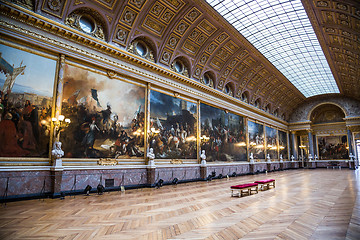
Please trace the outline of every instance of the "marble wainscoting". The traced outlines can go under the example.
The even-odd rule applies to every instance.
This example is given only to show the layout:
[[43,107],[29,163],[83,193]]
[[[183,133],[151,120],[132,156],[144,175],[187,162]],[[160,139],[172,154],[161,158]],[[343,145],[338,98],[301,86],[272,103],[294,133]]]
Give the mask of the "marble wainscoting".
[[248,162],[244,163],[234,164],[226,164],[222,165],[218,164],[208,164],[208,174],[210,174],[213,172],[215,172],[217,177],[220,174],[225,177],[227,175],[231,175],[235,172],[238,175],[242,175],[250,173],[250,167]]
[[105,187],[105,181],[113,179],[113,187],[128,186],[139,186],[147,184],[147,173],[146,168],[123,168],[121,169],[96,169],[68,170],[64,170],[62,177],[61,191],[68,191],[73,190],[77,191],[85,189],[86,186],[89,185],[96,188],[100,182]]
[[291,169],[292,166],[290,161],[284,161],[283,164],[283,168],[284,170],[289,169]]
[[267,163],[265,162],[258,162],[253,164],[252,163],[253,167],[252,173],[259,173],[267,171]]
[[52,181],[51,178],[51,174],[50,170],[42,170],[44,171],[36,170],[32,171],[26,170],[20,171],[0,171],[0,192],[1,196],[7,196],[12,198],[23,197],[29,197],[37,195],[38,196],[42,194],[47,194],[51,192]]
[[155,182],[156,182],[160,179],[164,180],[164,184],[171,183],[175,177],[176,178],[177,178],[179,182],[186,181],[196,181],[200,180],[200,168],[197,164],[196,166],[190,166],[184,167],[180,166],[172,167],[168,167],[160,166],[162,167],[157,167],[155,173]]
[[329,166],[330,168],[332,164],[340,166],[342,168],[349,168],[349,160],[320,160],[316,161],[316,167],[319,168],[327,168]]

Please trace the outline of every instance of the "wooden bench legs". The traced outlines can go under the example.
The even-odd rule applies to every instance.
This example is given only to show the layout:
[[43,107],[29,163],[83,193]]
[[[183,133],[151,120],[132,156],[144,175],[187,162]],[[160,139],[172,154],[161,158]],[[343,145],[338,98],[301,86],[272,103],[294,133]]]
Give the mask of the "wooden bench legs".
[[259,183],[259,189],[262,191],[270,189],[270,187],[276,188],[275,187],[275,181],[267,183]]
[[250,195],[254,192],[258,193],[258,186],[254,186],[256,187],[250,187],[239,189],[231,189],[231,194],[232,198],[234,196],[242,197],[245,193],[246,195]]

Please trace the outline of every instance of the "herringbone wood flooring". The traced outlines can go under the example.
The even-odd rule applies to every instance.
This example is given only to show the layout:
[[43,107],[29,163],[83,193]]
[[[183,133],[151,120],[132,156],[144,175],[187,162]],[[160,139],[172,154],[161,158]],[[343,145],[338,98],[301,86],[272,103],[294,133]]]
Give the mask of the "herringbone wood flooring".
[[[67,197],[63,200],[57,199],[35,200],[12,202],[0,208],[0,239],[135,239],[206,239],[210,240],[229,239],[360,239],[360,171],[329,169],[319,169],[315,170],[295,170],[217,180],[165,186],[159,189],[143,189],[127,190],[126,193],[114,192],[98,195]],[[276,178],[276,188],[240,198],[230,196],[230,186],[267,178]]]

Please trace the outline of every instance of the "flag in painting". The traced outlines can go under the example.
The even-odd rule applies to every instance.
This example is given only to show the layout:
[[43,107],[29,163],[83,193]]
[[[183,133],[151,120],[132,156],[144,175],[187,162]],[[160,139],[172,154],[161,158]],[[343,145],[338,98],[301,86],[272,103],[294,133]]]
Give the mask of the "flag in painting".
[[100,103],[99,103],[97,91],[96,89],[91,89],[91,92],[93,99],[97,101],[98,108],[99,107],[101,107]]

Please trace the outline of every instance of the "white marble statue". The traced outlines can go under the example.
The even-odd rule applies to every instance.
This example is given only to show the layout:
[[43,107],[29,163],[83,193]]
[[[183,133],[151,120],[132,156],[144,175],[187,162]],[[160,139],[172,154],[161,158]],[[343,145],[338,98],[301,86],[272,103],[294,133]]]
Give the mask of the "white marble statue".
[[57,168],[61,168],[62,166],[62,161],[61,157],[64,156],[64,152],[61,148],[62,143],[59,141],[55,141],[53,145],[53,150],[51,151],[52,155],[54,158],[54,164],[53,166]]
[[314,160],[316,161],[318,158],[316,154],[315,153]]
[[283,158],[281,153],[280,156],[280,162],[283,162]]
[[294,161],[295,158],[292,154],[291,157],[291,161]]
[[152,149],[151,147],[147,153],[148,163],[149,166],[155,166],[155,160],[154,162],[155,156],[155,155],[153,151],[153,147]]
[[200,153],[201,163],[202,166],[206,165],[206,159],[205,150],[202,150],[201,155]]
[[271,160],[270,154],[267,154],[267,161],[270,162]]
[[350,161],[353,161],[355,157],[356,156],[352,154],[354,153],[350,153],[349,156]]
[[254,161],[254,158],[253,153],[250,153],[250,154],[249,158],[251,163],[255,162]]
[[310,153],[308,157],[309,161],[310,163],[313,159],[313,157]]

